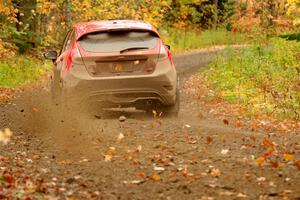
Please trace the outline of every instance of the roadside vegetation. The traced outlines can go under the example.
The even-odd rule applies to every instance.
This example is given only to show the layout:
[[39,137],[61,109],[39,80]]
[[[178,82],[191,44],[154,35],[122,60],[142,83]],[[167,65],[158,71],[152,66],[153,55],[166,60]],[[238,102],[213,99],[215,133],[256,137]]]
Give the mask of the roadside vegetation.
[[288,41],[281,39],[271,39],[267,45],[257,44],[245,49],[227,49],[219,55],[215,61],[211,64],[211,68],[204,73],[209,83],[208,87],[212,87],[214,91],[208,95],[208,98],[220,98],[227,101],[239,104],[246,108],[250,108],[248,112],[253,114],[259,112],[274,116],[278,118],[300,119],[300,88],[299,81],[300,69],[299,67],[300,43],[293,41]]
[[49,62],[43,62],[40,60],[36,58],[22,55],[19,55],[19,56],[13,59],[3,60],[5,61],[0,62],[0,87],[7,88],[13,88],[21,86],[32,82],[37,80],[42,76],[46,74],[51,68],[51,63]]
[[194,30],[184,30],[168,29],[167,34],[163,34],[166,32],[162,32],[163,37],[165,42],[171,46],[173,52],[177,52],[188,51],[203,48],[214,46],[223,45],[247,44],[251,43],[252,39],[241,33],[235,33],[222,28],[215,30],[205,30],[201,32]]
[[211,101],[227,103],[235,105],[245,111],[244,114],[250,117],[264,116],[282,120],[300,120],[300,93],[299,82],[300,72],[299,63],[300,59],[299,42],[299,1],[295,0],[283,1],[267,1],[263,2],[254,0],[245,2],[241,1],[234,16],[235,20],[231,25],[232,32],[242,33],[246,34],[250,45],[246,48],[235,49],[229,48],[219,54],[216,59],[210,66],[210,68],[201,73],[198,80],[199,89],[199,93],[206,91],[206,94],[201,97]]

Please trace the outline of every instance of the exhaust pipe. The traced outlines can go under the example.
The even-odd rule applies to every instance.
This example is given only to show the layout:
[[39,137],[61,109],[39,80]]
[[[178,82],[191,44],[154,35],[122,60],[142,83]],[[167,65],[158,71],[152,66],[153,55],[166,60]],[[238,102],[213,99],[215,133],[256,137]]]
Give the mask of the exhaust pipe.
[[152,100],[147,100],[147,102],[146,102],[148,106],[150,106],[154,103],[153,102]]

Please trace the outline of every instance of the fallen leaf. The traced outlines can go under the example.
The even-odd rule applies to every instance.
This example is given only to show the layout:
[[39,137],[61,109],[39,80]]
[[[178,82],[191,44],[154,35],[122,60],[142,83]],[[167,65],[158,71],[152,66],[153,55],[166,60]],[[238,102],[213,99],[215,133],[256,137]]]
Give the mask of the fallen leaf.
[[280,125],[280,131],[283,132],[287,132],[288,131],[288,127],[282,123]]
[[214,198],[212,197],[207,196],[203,196],[198,200],[214,200]]
[[162,133],[159,133],[155,135],[154,138],[158,138],[158,137],[162,136]]
[[156,118],[158,114],[157,114],[156,110],[152,110],[153,117]]
[[39,112],[39,109],[35,107],[33,107],[32,110],[34,112]]
[[255,131],[257,128],[257,124],[253,122],[251,125],[251,131]]
[[275,183],[272,181],[270,181],[269,184],[270,187],[276,187]]
[[265,158],[263,157],[258,157],[256,160],[256,164],[259,166],[263,166],[265,162]]
[[107,162],[111,162],[112,158],[112,156],[110,155],[104,155],[104,161]]
[[215,177],[219,177],[221,174],[220,170],[218,169],[212,169],[210,173],[211,176]]
[[140,172],[136,174],[138,175],[137,176],[144,178],[146,177],[146,176],[144,172]]
[[285,194],[291,194],[292,192],[292,190],[284,190],[283,193],[283,194],[287,195]]
[[266,178],[264,177],[259,177],[258,176],[257,181],[262,182],[266,181]]
[[116,148],[114,147],[109,147],[109,148],[105,154],[105,155],[109,155],[112,156],[116,155]]
[[131,164],[138,165],[140,164],[140,161],[137,159],[130,156],[129,155],[128,160],[129,160],[133,163]]
[[35,160],[37,160],[41,158],[41,156],[39,155],[34,155],[33,158]]
[[18,162],[16,162],[16,166],[19,167],[24,167],[25,166],[24,162],[20,161]]
[[286,161],[290,161],[294,160],[294,156],[295,155],[286,153],[282,156],[284,156],[284,160]]
[[291,179],[292,178],[288,178],[288,177],[284,179],[285,182],[289,182]]
[[155,165],[154,170],[157,171],[164,171],[165,169],[166,168],[160,167],[156,167]]
[[206,139],[206,143],[208,144],[212,143],[213,139],[211,136],[207,136]]
[[274,168],[278,168],[279,167],[279,163],[277,162],[271,162],[271,166]]
[[157,181],[161,180],[161,177],[159,175],[155,174],[154,174],[149,178],[155,181]]
[[145,181],[141,180],[133,180],[131,181],[123,181],[124,184],[139,184]]
[[68,165],[74,163],[74,161],[72,160],[67,160],[69,159],[65,160],[64,160],[59,163],[61,164]]
[[274,149],[275,148],[275,144],[267,139],[268,138],[264,138],[261,144],[262,146],[266,147],[270,147]]
[[124,116],[120,116],[119,119],[120,122],[124,122],[128,119]]
[[187,124],[183,127],[187,128],[191,128],[192,127],[188,124]]
[[206,117],[201,113],[200,113],[196,116],[200,119],[204,119]]
[[264,153],[265,157],[271,157],[273,155],[274,151],[274,149],[272,148],[270,149]]
[[0,130],[0,143],[3,143],[4,145],[8,144],[8,141],[9,143],[11,136],[12,138],[13,133],[12,132],[9,128],[5,128],[4,131]]
[[227,141],[225,139],[224,136],[221,136],[220,139],[221,142],[224,143]]
[[229,149],[222,149],[221,154],[226,155],[229,151]]
[[227,119],[223,119],[223,123],[226,125],[229,125],[229,121]]
[[125,137],[124,134],[120,133],[117,138],[117,143],[121,143],[121,142],[124,138]]
[[237,128],[241,128],[242,126],[242,124],[240,120],[237,120],[235,126]]
[[300,160],[296,161],[295,161],[294,165],[298,168],[299,171],[300,169]]
[[191,140],[190,139],[189,144],[195,144],[199,141],[197,140]]
[[181,170],[183,176],[186,177],[188,176],[188,171],[186,167]]
[[6,182],[9,182],[7,183],[12,184],[15,180],[14,176],[8,173],[4,173],[2,176]]
[[142,145],[138,145],[137,149],[136,147],[136,152],[141,152],[142,150]]
[[236,193],[229,191],[221,191],[219,194],[219,195],[224,196],[232,196]]
[[242,198],[246,198],[248,196],[242,193],[238,193],[237,196],[237,197]]

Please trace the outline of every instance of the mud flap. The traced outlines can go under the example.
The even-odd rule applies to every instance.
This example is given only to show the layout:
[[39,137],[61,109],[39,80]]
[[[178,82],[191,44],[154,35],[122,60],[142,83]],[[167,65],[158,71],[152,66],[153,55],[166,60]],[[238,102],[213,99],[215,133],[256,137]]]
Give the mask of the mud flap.
[[53,105],[60,105],[62,102],[62,89],[60,77],[60,71],[56,69],[54,69],[53,72],[51,84],[51,98]]

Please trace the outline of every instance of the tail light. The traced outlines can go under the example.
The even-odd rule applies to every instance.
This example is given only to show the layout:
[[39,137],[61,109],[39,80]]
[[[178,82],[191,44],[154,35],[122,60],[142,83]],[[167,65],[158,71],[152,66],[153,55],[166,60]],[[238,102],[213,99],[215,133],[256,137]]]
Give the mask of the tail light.
[[167,52],[169,61],[172,66],[174,65],[173,62],[172,56],[170,51],[168,49]]
[[66,65],[66,69],[69,70],[75,65],[84,65],[82,58],[76,45],[76,43],[73,43],[71,48],[69,49],[71,49],[68,56],[67,57]]
[[65,63],[62,68],[61,71],[61,76],[66,76],[71,70],[74,71],[79,71],[82,70],[80,69],[85,67],[79,67],[80,66],[84,66],[84,64],[81,56],[78,49],[77,48],[76,44],[72,44],[72,46],[68,52],[66,52]]
[[166,46],[162,44],[160,50],[159,60],[162,61],[166,59],[168,59],[171,65],[173,66],[173,61],[171,53],[167,48]]
[[153,73],[155,69],[156,65],[156,64],[152,59],[148,59],[146,63],[145,61],[144,73],[145,72],[149,74]]

